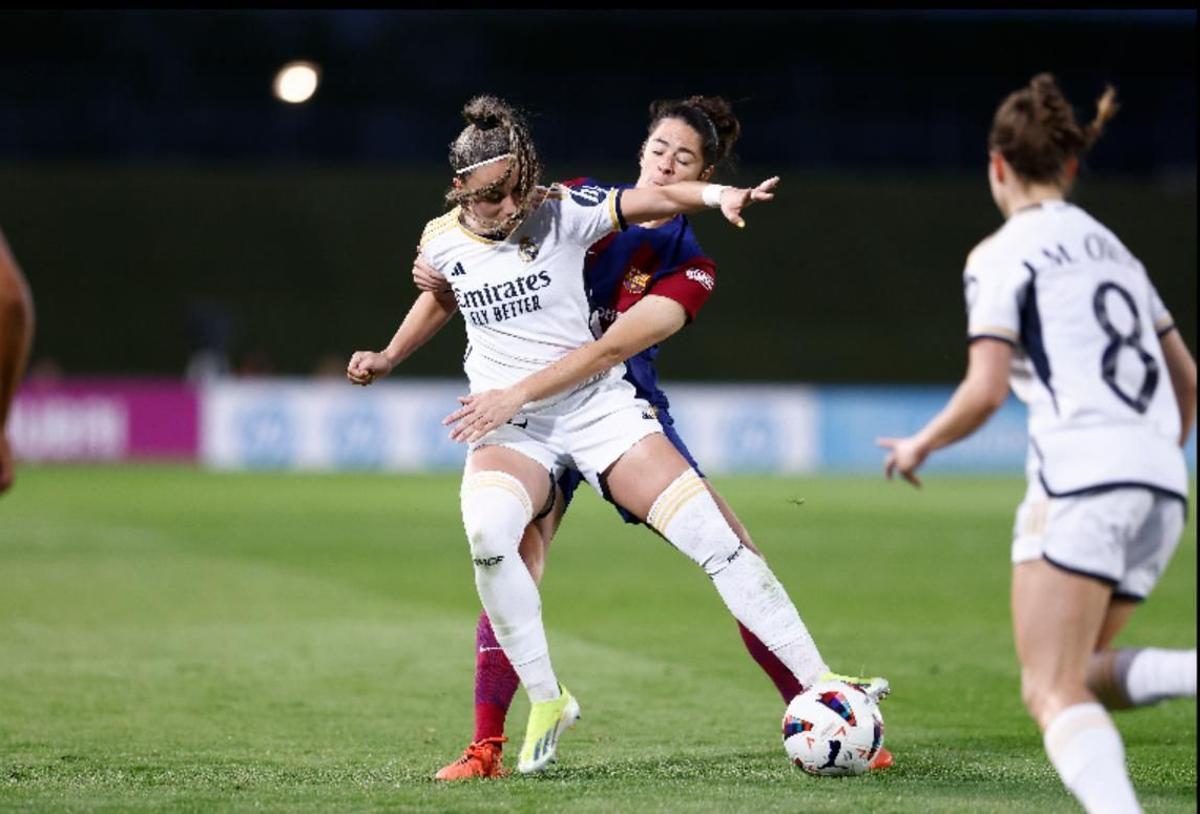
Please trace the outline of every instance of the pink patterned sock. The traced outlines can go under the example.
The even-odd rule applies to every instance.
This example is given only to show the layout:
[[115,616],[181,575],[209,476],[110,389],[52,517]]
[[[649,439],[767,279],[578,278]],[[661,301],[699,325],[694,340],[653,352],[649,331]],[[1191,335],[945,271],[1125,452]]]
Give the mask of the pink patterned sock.
[[739,622],[738,627],[745,645],[750,655],[763,670],[774,684],[782,697],[785,704],[789,703],[797,695],[801,693],[804,689],[794,675],[752,632]]
[[502,736],[507,714],[519,685],[519,679],[497,640],[486,612],[481,612],[477,628],[476,640],[477,644],[475,682],[475,741]]

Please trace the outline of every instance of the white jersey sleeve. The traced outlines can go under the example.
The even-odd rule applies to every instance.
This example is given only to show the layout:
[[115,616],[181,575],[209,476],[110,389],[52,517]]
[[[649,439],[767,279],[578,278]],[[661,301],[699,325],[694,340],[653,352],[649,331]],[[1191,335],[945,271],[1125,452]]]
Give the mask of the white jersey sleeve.
[[1166,307],[1157,291],[1151,282],[1149,286],[1150,292],[1150,316],[1157,335],[1161,338],[1175,327],[1174,319]]
[[969,256],[963,273],[968,322],[968,339],[993,338],[1017,345],[1020,334],[1020,320],[1019,305],[1022,289],[1028,285],[1029,275],[1020,265],[998,262],[994,252],[989,251],[989,239],[981,243]]
[[621,190],[594,186],[583,186],[571,188],[556,185],[550,190],[551,197],[557,197],[561,202],[560,209],[562,237],[567,241],[587,247],[612,232],[623,229],[625,225],[620,212],[620,202]]

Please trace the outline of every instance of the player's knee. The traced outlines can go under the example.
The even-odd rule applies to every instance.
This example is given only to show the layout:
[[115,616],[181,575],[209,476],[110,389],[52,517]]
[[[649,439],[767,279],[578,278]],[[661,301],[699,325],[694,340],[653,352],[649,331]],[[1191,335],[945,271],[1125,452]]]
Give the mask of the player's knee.
[[1041,721],[1052,704],[1055,690],[1053,683],[1045,676],[1040,675],[1024,668],[1021,675],[1021,693],[1023,703],[1029,715],[1036,721]]
[[1083,681],[1070,680],[1065,676],[1038,673],[1024,668],[1021,675],[1022,700],[1032,719],[1044,725],[1063,709],[1079,701],[1081,697],[1089,695]]
[[463,480],[461,494],[461,504],[464,527],[475,563],[480,566],[497,564],[505,557],[516,555],[523,531],[532,516],[531,501],[525,488],[517,478],[498,469],[474,473]]
[[646,523],[663,535],[669,542],[696,563],[711,577],[721,572],[747,550],[722,513],[695,470],[686,470],[656,498],[647,515]]

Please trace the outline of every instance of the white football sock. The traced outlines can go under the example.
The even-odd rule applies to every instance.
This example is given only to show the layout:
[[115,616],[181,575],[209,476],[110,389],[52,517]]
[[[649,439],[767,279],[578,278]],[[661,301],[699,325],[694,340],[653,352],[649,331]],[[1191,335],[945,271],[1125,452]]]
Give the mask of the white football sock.
[[729,526],[703,481],[694,470],[688,469],[658,496],[649,510],[646,522],[677,548],[699,564],[710,577],[730,612],[788,667],[804,687],[808,686],[829,669],[784,588],[763,559],[744,546]]
[[1134,706],[1148,706],[1167,699],[1180,698],[1195,698],[1197,686],[1197,650],[1172,650],[1156,648],[1118,650],[1114,663],[1114,677]]
[[1048,725],[1044,734],[1044,743],[1047,754],[1063,782],[1090,814],[1137,814],[1141,812],[1126,768],[1123,743],[1110,717],[1099,703],[1086,702],[1063,709]]
[[498,641],[533,702],[551,700],[559,695],[558,683],[551,665],[541,614],[540,593],[517,549],[522,535],[533,514],[530,498],[519,480],[505,471],[491,470],[472,474],[463,480],[461,492],[462,517],[472,552],[477,590]]

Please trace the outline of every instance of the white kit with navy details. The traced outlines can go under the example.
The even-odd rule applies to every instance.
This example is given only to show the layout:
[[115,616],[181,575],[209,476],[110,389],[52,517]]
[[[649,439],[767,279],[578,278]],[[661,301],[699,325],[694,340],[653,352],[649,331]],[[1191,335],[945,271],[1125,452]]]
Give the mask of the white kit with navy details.
[[556,185],[535,192],[542,199],[505,240],[490,240],[471,233],[460,222],[460,207],[428,223],[421,238],[421,253],[450,283],[466,326],[469,345],[463,364],[473,393],[508,386],[541,369],[595,338],[589,326],[590,310],[583,281],[583,262],[588,245],[619,228],[618,191],[588,187],[572,191]]
[[1042,557],[1057,567],[1109,583],[1118,595],[1139,599],[1148,595],[1174,552],[1182,528],[1187,489],[1187,467],[1178,441],[1182,422],[1158,337],[1173,329],[1173,322],[1141,264],[1109,229],[1074,204],[1053,200],[1020,210],[970,254],[964,273],[970,341],[989,337],[1009,342],[1016,349],[1010,379],[1014,392],[1029,408],[1028,492],[1016,515],[1012,559],[1017,563]]
[[973,250],[965,269],[969,338],[994,337],[1011,342],[1018,350],[1011,378],[1014,393],[1028,405],[1032,464],[1050,494],[1062,495],[1114,485],[1140,484],[1187,499],[1187,469],[1179,444],[1180,416],[1158,337],[1174,325],[1142,265],[1110,230],[1075,205],[1055,200],[1014,213],[1001,229]]
[[[619,208],[620,190],[588,186],[568,188],[558,185],[536,191],[539,201],[517,227],[503,240],[490,240],[470,232],[461,224],[459,207],[428,223],[421,239],[421,254],[449,281],[467,330],[468,344],[463,363],[472,393],[507,387],[557,361],[579,347],[594,340],[583,272],[586,250],[600,238],[624,227]],[[651,409],[624,377],[623,363],[571,390],[528,404],[510,422],[488,433],[470,448],[501,444],[540,462],[555,478],[564,467],[576,468],[599,490],[598,475],[638,440],[662,428]]]

